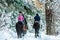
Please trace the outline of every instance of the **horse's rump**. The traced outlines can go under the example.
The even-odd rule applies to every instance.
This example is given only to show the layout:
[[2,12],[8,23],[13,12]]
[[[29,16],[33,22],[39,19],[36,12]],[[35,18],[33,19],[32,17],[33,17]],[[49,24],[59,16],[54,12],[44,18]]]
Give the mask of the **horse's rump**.
[[39,22],[34,22],[33,27],[33,28],[37,29],[41,27],[40,26]]
[[23,24],[21,22],[17,22],[16,25],[16,31],[18,32],[22,31],[23,28]]
[[19,30],[23,30],[26,31],[28,28],[26,25],[19,21],[19,22],[16,23],[16,30],[21,31]]

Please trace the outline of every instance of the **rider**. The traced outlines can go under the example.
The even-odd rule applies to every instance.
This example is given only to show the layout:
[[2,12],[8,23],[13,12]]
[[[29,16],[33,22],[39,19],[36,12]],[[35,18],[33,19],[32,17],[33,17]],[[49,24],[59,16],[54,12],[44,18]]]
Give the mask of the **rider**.
[[[26,24],[27,27],[27,22],[25,17],[24,16],[20,10],[19,14],[20,13],[18,17],[18,20],[19,24],[22,23],[24,27],[22,28],[24,28]],[[28,27],[27,28],[28,30]]]
[[40,17],[37,13],[36,16],[34,18],[34,22],[40,22]]
[[33,26],[33,27],[35,30],[35,37],[39,36],[39,31],[40,25],[39,27],[40,23],[38,26],[38,28],[35,23],[37,22],[38,24],[40,21],[40,17],[37,13],[36,16],[34,18],[34,24],[36,27]]
[[21,11],[19,13],[18,20],[19,24],[21,21],[24,25],[24,18],[22,12]]

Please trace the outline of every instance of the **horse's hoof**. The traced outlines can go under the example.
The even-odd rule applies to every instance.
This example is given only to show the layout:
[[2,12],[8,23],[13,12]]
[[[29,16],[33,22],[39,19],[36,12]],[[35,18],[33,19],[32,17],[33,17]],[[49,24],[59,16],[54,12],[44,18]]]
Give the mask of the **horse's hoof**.
[[35,35],[35,38],[37,38],[37,35]]
[[24,35],[23,34],[23,36],[24,36]]
[[37,36],[34,37],[37,38]]
[[37,35],[38,37],[40,36],[38,35]]

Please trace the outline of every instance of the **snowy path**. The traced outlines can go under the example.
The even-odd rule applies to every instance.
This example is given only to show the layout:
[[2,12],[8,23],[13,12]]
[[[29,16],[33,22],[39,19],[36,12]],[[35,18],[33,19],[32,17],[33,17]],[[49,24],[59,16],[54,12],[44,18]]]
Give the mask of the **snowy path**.
[[0,40],[56,40],[60,40],[60,36],[54,37],[56,36],[51,36],[45,35],[45,34],[41,32],[39,36],[41,37],[36,38],[34,37],[34,33],[30,33],[29,30],[26,35],[22,38],[20,38],[18,39],[16,33],[11,30],[6,28],[7,29],[1,30],[0,31]]

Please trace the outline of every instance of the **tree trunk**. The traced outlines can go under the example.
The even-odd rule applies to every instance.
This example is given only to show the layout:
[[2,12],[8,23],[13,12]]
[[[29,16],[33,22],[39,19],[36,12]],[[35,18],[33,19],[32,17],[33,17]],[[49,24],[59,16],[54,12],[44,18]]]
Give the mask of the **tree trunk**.
[[[55,28],[54,28],[53,24],[52,20],[53,21],[52,9],[48,8],[48,6],[51,7],[48,5],[47,4],[49,3],[46,3],[45,6],[46,18],[46,34],[49,35],[54,35],[55,33]],[[47,1],[49,0],[45,0]]]
[[50,9],[46,9],[46,31],[48,35],[51,35],[52,34],[51,30],[52,18],[52,14]]

